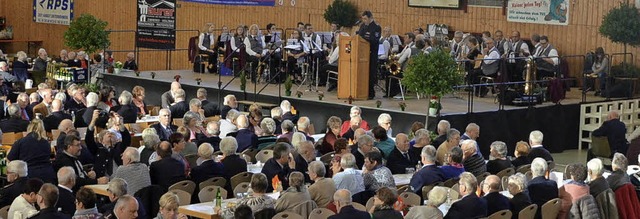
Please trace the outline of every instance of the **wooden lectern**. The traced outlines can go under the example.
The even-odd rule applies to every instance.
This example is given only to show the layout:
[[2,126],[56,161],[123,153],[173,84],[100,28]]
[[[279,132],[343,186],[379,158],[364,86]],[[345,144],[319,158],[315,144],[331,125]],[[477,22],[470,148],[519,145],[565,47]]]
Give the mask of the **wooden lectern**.
[[[365,100],[368,98],[369,80],[369,71],[370,45],[366,40],[356,34],[355,36],[340,36],[339,43],[338,78],[337,97],[340,99],[347,99],[351,96],[353,99],[360,100]],[[350,43],[351,45],[351,52],[347,54],[346,49]]]

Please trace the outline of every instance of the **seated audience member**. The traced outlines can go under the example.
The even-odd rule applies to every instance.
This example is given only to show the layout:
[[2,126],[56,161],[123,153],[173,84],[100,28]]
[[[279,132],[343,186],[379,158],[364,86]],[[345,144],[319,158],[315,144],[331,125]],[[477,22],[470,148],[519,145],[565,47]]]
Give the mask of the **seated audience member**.
[[392,173],[388,168],[383,165],[382,156],[380,152],[376,151],[371,151],[365,155],[365,160],[364,167],[362,172],[362,176],[364,184],[365,190],[372,192],[378,191],[378,189],[386,187],[391,188],[395,190],[395,181],[393,177]]
[[[115,178],[108,183],[107,190],[109,194],[108,196],[110,203],[106,204],[99,208],[99,212],[101,212],[104,216],[105,214],[105,218],[109,218],[115,214],[117,215],[118,205],[120,199],[128,195],[128,186],[127,182],[119,178]],[[137,214],[142,218],[146,217],[145,209],[141,205],[137,210]],[[140,202],[136,200],[136,202]]]
[[142,141],[143,145],[138,148],[140,155],[140,161],[148,166],[155,161],[158,160],[158,156],[155,152],[161,141],[157,134],[155,128],[145,128],[142,133]]
[[280,103],[280,107],[282,110],[282,120],[289,120],[295,124],[297,124],[299,117],[297,114],[293,114],[292,109],[294,108],[288,100],[284,100]]
[[[277,176],[279,181],[282,182],[283,188],[277,188],[283,190],[288,188],[288,182],[287,177],[295,168],[295,161],[292,156],[289,147],[286,143],[277,143],[273,150],[273,157],[268,160],[264,165],[261,172],[266,176],[269,182],[273,182],[273,178]],[[276,189],[269,183],[267,188],[267,192],[271,192]]]
[[25,132],[29,124],[28,120],[24,119],[27,114],[21,111],[20,107],[16,104],[12,104],[7,107],[7,111],[9,118],[0,122],[0,129],[3,133],[18,132]]
[[[537,157],[539,158],[535,158],[531,164],[532,179],[528,182],[527,189],[531,199],[532,203],[541,206],[550,200],[558,197],[558,188],[556,182],[545,178],[545,175],[547,171],[547,163],[543,158]],[[541,212],[541,208],[539,208],[536,213],[536,218],[540,218]]]
[[131,92],[133,97],[132,102],[133,105],[137,108],[140,115],[147,115],[150,113],[147,109],[147,105],[144,99],[145,99],[145,88],[141,86],[137,85],[138,86],[134,86]]
[[418,155],[410,152],[409,140],[407,135],[402,133],[396,134],[396,147],[393,149],[388,157],[387,165],[393,174],[407,174],[407,169],[411,169],[415,170],[416,164],[420,163],[420,159]]
[[93,60],[91,60],[91,64],[88,66],[89,72],[91,76],[90,81],[92,83],[97,83],[97,80],[103,78],[102,74],[106,72],[106,68],[107,68],[102,61],[102,56],[101,58],[100,54],[96,54],[93,56]]
[[149,169],[147,165],[140,162],[140,155],[137,149],[133,147],[127,147],[122,155],[123,165],[119,166],[116,170],[112,177],[113,178],[120,178],[126,181],[128,185],[128,190],[130,194],[134,194],[141,189],[151,185],[151,181],[149,173]]
[[568,165],[566,170],[569,180],[565,181],[565,183],[559,190],[559,197],[562,201],[561,208],[558,217],[561,218],[565,218],[568,216],[572,218],[594,218],[599,216],[599,211],[594,197],[589,194],[589,187],[585,182],[587,175],[587,168],[582,164],[573,163]]
[[487,172],[486,164],[483,157],[482,157],[476,153],[476,142],[473,140],[464,140],[461,145],[463,152],[463,163],[465,171],[473,173],[476,176],[478,176],[486,172]]
[[45,126],[45,130],[50,133],[52,129],[56,129],[62,120],[68,119],[71,120],[73,119],[72,116],[64,112],[62,108],[62,103],[61,101],[56,99],[52,101],[51,106],[51,114],[43,119],[44,124]]
[[372,209],[368,209],[372,216],[372,219],[403,219],[402,214],[394,209],[394,205],[398,199],[396,193],[391,189],[386,187],[382,187],[376,191],[374,198],[374,205]]
[[488,172],[492,174],[496,174],[501,171],[505,169],[513,167],[512,163],[506,157],[508,152],[507,147],[505,143],[501,141],[496,141],[491,144],[490,149],[490,160],[486,164],[487,173]]
[[553,161],[553,158],[548,150],[544,148],[542,144],[543,140],[543,133],[537,130],[530,132],[529,139],[529,143],[531,147],[531,148],[528,155],[527,156],[531,162],[532,160],[538,157],[541,157],[547,161]]
[[[60,168],[57,173],[58,185],[57,185],[59,192],[59,200],[72,200],[75,198],[74,192],[72,189],[74,186],[76,181],[75,178],[76,176],[73,169],[67,165],[66,167]],[[56,204],[55,208],[61,210],[59,211],[69,216],[73,215],[76,209],[74,203],[67,201],[60,201]]]
[[433,218],[443,218],[443,214],[438,207],[443,204],[447,200],[448,192],[448,188],[440,186],[435,186],[428,194],[427,204],[422,206],[417,206],[411,207],[409,211],[405,217],[405,219],[412,219]]
[[[410,140],[410,146],[412,146],[415,144],[416,138],[416,132],[421,129],[425,129],[425,127],[424,123],[417,121],[416,121],[412,123],[411,127],[411,131],[409,135],[414,137]],[[430,142],[429,143],[430,145]]]
[[[304,204],[305,202],[312,201],[310,194],[305,185],[304,176],[301,172],[295,171],[289,175],[289,188],[282,192],[280,196],[276,202],[275,207],[276,212],[280,212],[287,211],[297,213],[303,215],[302,212],[296,210],[300,204]],[[304,212],[310,212],[313,208],[304,210]],[[316,205],[314,201],[314,206]]]
[[34,119],[27,128],[28,134],[14,143],[6,158],[8,161],[17,160],[21,160],[27,162],[28,171],[31,176],[37,176],[45,182],[55,182],[55,173],[50,160],[51,152],[51,147],[49,142],[47,139],[47,135],[41,120],[37,119]]
[[179,197],[175,194],[171,192],[166,193],[160,197],[159,201],[159,205],[160,209],[155,218],[160,219],[186,219],[187,217],[186,215],[178,213],[179,199]]
[[[81,163],[79,162],[78,157],[81,153],[81,141],[80,137],[73,135],[67,135],[62,146],[63,150],[61,153],[57,153],[56,158],[53,164],[55,169],[58,170],[64,167],[70,167],[73,169],[75,176],[75,184],[76,188],[71,188],[75,190],[85,185],[95,184],[99,182],[97,180],[95,171],[86,172],[83,167]],[[108,177],[101,177],[99,180],[100,184],[104,184],[108,182]]]
[[378,121],[378,126],[383,128],[385,131],[388,137],[390,138],[393,136],[392,133],[393,131],[391,127],[392,118],[391,117],[388,113],[382,113],[378,116],[377,123]]
[[238,106],[237,101],[235,96],[231,94],[225,96],[223,101],[223,105],[220,111],[221,111],[221,118],[227,118],[227,113],[232,109],[237,109]]
[[295,164],[295,170],[300,172],[303,173],[305,179],[304,179],[306,183],[312,183],[312,182],[307,172],[309,163],[315,160],[315,152],[313,144],[311,141],[304,141],[300,143],[299,147],[295,148],[296,152],[294,156]]
[[53,101],[53,94],[51,89],[46,88],[46,89],[39,90],[35,95],[38,96],[39,93],[39,95],[42,100],[37,104],[33,106],[33,110],[34,114],[38,114],[38,112],[41,116],[40,118],[42,119],[46,117],[50,114],[52,101]]
[[281,132],[282,134],[278,136],[278,139],[286,139],[290,142],[292,141],[294,133],[295,133],[294,130],[295,126],[293,122],[289,120],[284,120],[281,125]]
[[630,178],[626,171],[628,162],[626,157],[620,153],[615,153],[612,160],[611,165],[613,171],[606,179],[610,187],[614,192],[620,187],[630,182]]
[[352,205],[352,195],[350,191],[346,189],[339,189],[334,193],[333,198],[333,202],[337,210],[337,214],[328,217],[328,219],[371,219],[371,215],[369,213],[355,209]]
[[218,121],[211,121],[207,123],[205,132],[206,131],[207,135],[201,134],[197,134],[196,137],[196,144],[199,145],[206,143],[210,144],[214,149],[214,151],[220,151],[220,140],[221,140],[219,135],[220,133],[220,122]]
[[238,151],[241,152],[247,149],[252,148],[256,148],[257,146],[258,138],[256,134],[252,131],[249,128],[249,122],[247,116],[243,115],[239,115],[236,121],[237,123],[238,130],[236,135],[236,139],[238,142]]
[[234,213],[234,219],[254,219],[254,215],[251,208],[249,206],[245,205],[239,205],[241,206],[237,206]]
[[266,175],[261,173],[256,173],[251,177],[250,186],[253,193],[239,201],[237,205],[246,205],[250,207],[253,212],[258,212],[265,209],[275,209],[276,200],[266,194],[270,183]]
[[414,138],[410,143],[411,148],[410,146],[409,152],[414,154],[419,157],[421,153],[423,147],[424,147],[431,144],[430,134],[428,130],[422,128],[417,130],[414,133]]
[[27,181],[25,187],[21,194],[14,199],[8,211],[8,219],[19,218],[27,218],[39,213],[35,206],[37,201],[37,196],[43,184],[43,181],[37,178],[33,178],[28,180]]
[[395,147],[395,143],[393,139],[391,139],[387,134],[387,132],[383,127],[377,126],[371,130],[371,132],[376,140],[375,145],[375,147],[379,149],[382,153],[384,158],[387,159]]
[[325,207],[330,204],[333,200],[333,195],[336,191],[336,187],[334,182],[332,178],[325,178],[326,170],[324,164],[320,161],[314,161],[309,164],[308,168],[308,172],[309,176],[314,182],[308,189],[312,200],[314,200],[319,207]]
[[263,132],[262,131],[262,136],[258,136],[257,149],[261,150],[265,148],[274,144],[277,139],[277,137],[275,134],[276,125],[275,121],[271,118],[263,118],[261,122],[260,121],[260,126]]
[[167,141],[170,135],[176,132],[178,127],[175,125],[171,124],[171,111],[168,109],[161,109],[159,112],[159,123],[157,123],[153,125],[150,126],[155,129],[157,134],[161,141]]
[[443,142],[447,141],[448,137],[449,130],[451,129],[450,124],[447,120],[440,120],[437,125],[437,131],[438,137],[436,137],[432,143],[433,146],[437,148],[435,149],[439,149],[439,147]]
[[[375,139],[374,138],[370,136],[365,134],[357,138],[357,147],[352,147],[351,152],[354,156],[356,160],[357,169],[362,169],[362,168],[364,164],[365,160],[364,156],[368,153],[374,150],[374,143]],[[358,129],[361,130],[363,129]]]
[[588,173],[587,175],[589,178],[588,183],[589,187],[589,191],[592,196],[596,197],[604,191],[610,188],[606,178],[602,175],[604,172],[604,167],[602,162],[599,158],[595,158],[590,160],[587,164]]
[[241,156],[236,153],[237,147],[237,143],[235,138],[231,137],[223,137],[220,142],[220,150],[222,151],[223,155],[221,162],[224,168],[224,176],[227,181],[227,187],[228,191],[233,191],[230,185],[231,177],[243,172],[247,172],[247,164],[245,160]]
[[355,169],[356,165],[354,156],[350,154],[345,154],[347,155],[342,156],[340,161],[340,165],[343,170],[342,172],[334,172],[333,179],[336,185],[336,189],[340,190],[341,189],[346,189],[350,191],[354,195],[359,193],[365,191],[365,189],[363,177],[360,171]]
[[340,135],[344,138],[346,139],[355,140],[355,130],[360,129],[360,125],[359,125],[362,120],[362,118],[358,115],[354,115],[356,116],[351,117],[349,123],[351,126],[347,131]]
[[113,215],[111,215],[115,218],[120,219],[135,219],[139,217],[142,218],[146,217],[146,215],[140,216],[140,211],[143,207],[138,200],[132,196],[128,195],[125,195],[118,199],[118,200],[114,208]]
[[98,111],[96,110],[90,123],[87,130],[86,137],[85,137],[87,146],[92,153],[95,154],[95,161],[94,168],[97,177],[109,176],[113,175],[113,171],[118,165],[122,165],[122,160],[121,155],[127,145],[130,145],[131,141],[131,136],[122,122],[122,118],[116,114],[111,118],[109,120],[114,127],[118,127],[118,131],[122,137],[122,141],[117,141],[114,132],[107,130],[102,130],[97,136],[97,142],[94,136],[95,128],[95,124],[98,117]]
[[310,132],[310,128],[311,124],[309,117],[303,116],[304,117],[300,117],[300,118],[296,124],[297,132],[303,133],[307,141],[312,141],[310,142],[315,143],[315,139],[311,136]]
[[0,189],[0,206],[7,206],[11,204],[15,198],[22,194],[27,185],[28,177],[28,172],[27,163],[23,161],[19,160],[13,160],[7,164],[6,180],[9,184]]
[[192,168],[190,173],[191,179],[194,182],[198,185],[202,182],[210,178],[217,177],[224,177],[224,169],[222,164],[214,160],[212,155],[214,151],[212,146],[208,143],[204,143],[199,146],[198,151],[198,155],[201,163],[197,166]]
[[205,117],[209,117],[213,116],[220,115],[220,110],[218,105],[217,102],[212,102],[208,100],[207,99],[207,90],[204,88],[199,88],[196,93],[196,98],[201,101],[201,107],[204,111],[204,115]]
[[[181,134],[182,136],[181,140],[184,140],[184,148],[178,153],[182,156],[184,156],[192,154],[197,154],[197,150],[198,146],[194,142],[190,141],[190,129],[185,126],[181,126],[177,129],[177,133]],[[171,140],[171,135],[170,138]]]
[[169,137],[169,143],[171,143],[172,147],[172,152],[171,157],[176,160],[181,162],[182,163],[184,168],[185,176],[188,176],[191,169],[190,163],[188,161],[184,155],[183,152],[186,146],[187,142],[186,143],[186,138],[182,133],[178,132],[173,134]]
[[318,149],[319,154],[326,154],[335,151],[334,148],[334,144],[336,140],[340,137],[339,132],[340,134],[340,124],[342,123],[340,118],[336,116],[331,116],[327,121],[327,130],[323,139],[322,143]]
[[[626,136],[627,131],[625,123],[621,122],[619,112],[614,110],[609,112],[607,117],[607,121],[603,122],[601,126],[597,129],[592,132],[592,136],[606,136],[608,140],[610,147],[612,153],[616,153],[627,154],[627,152],[629,145],[627,141]],[[594,157],[590,149],[588,152],[588,160]]]
[[181,181],[185,179],[185,170],[183,162],[177,160],[172,157],[171,143],[164,141],[160,143],[160,144],[156,151],[160,159],[150,164],[149,172],[151,181],[152,184],[160,186],[167,189],[172,185],[177,182]]
[[87,188],[82,188],[75,194],[75,203],[76,211],[74,212],[73,219],[97,219],[102,218],[102,214],[98,212],[96,202],[97,204],[97,198],[95,193],[91,189]]
[[240,114],[241,113],[234,109],[228,111],[224,120],[220,120],[220,137],[224,137],[228,136],[229,133],[233,133],[237,131],[236,121]]
[[174,101],[175,101],[169,108],[171,111],[171,117],[174,118],[182,118],[187,111],[189,111],[189,104],[186,100],[185,91],[181,89],[178,89],[173,92],[174,96]]
[[512,165],[516,168],[516,170],[521,166],[525,165],[530,164],[530,160],[529,160],[528,156],[530,149],[530,148],[529,144],[523,141],[520,141],[516,143],[516,147],[514,153],[515,159],[511,161]]
[[275,107],[271,109],[271,118],[275,121],[276,125],[276,126],[274,134],[277,135],[282,134],[281,131],[281,123],[283,122],[282,115],[282,109],[279,107]]
[[139,110],[136,106],[132,104],[133,95],[128,91],[124,90],[126,91],[123,91],[118,99],[118,101],[120,104],[119,108],[116,112],[123,117],[124,121],[124,123],[135,123],[138,117],[139,111]]
[[86,104],[87,106],[85,112],[84,110],[84,114],[80,115],[82,119],[85,122],[82,124],[89,124],[91,121],[94,110],[102,110],[97,107],[99,100],[99,95],[93,92],[89,92],[86,97]]
[[47,64],[50,59],[45,49],[44,48],[40,48],[38,51],[38,56],[34,61],[33,71],[37,71],[42,72],[46,71]]
[[436,146],[437,148],[437,159],[438,163],[444,165],[446,161],[446,156],[445,156],[452,148],[457,147],[460,145],[460,132],[455,129],[451,129],[447,132],[446,136],[446,140],[438,146]]
[[43,184],[38,193],[39,197],[37,203],[39,207],[40,211],[35,215],[28,218],[39,219],[63,219],[71,217],[62,213],[58,211],[59,210],[55,207],[59,199],[59,190],[55,185],[48,183]]
[[[351,126],[350,120],[345,120],[342,124],[340,134],[341,136],[351,129],[352,129],[352,124]],[[349,118],[353,118],[354,116],[358,116],[362,117],[360,107],[356,106],[352,106],[350,110]],[[367,131],[370,129],[368,124],[365,120],[361,119],[356,129],[361,128]]]
[[67,101],[65,104],[64,108],[69,110],[69,111],[73,113],[75,112],[76,117],[79,118],[84,115],[78,112],[82,112],[80,110],[87,108],[87,101],[85,95],[85,88],[80,87],[76,85],[76,87],[71,87],[71,94],[70,92],[71,97],[67,99]]
[[483,156],[480,150],[479,146],[477,142],[477,139],[480,135],[480,127],[475,123],[469,123],[465,129],[465,134],[464,132],[461,136],[461,140],[472,140],[476,141],[476,153],[482,157]]
[[97,105],[97,108],[107,112],[111,111],[115,111],[117,112],[120,106],[119,102],[115,99],[115,88],[110,86],[107,86],[99,90],[98,97],[99,95],[99,101]]
[[510,208],[512,215],[512,219],[517,219],[520,211],[524,209],[528,206],[532,204],[531,200],[527,191],[526,192],[525,180],[525,176],[521,172],[516,174],[508,177],[508,185],[507,189],[513,197],[509,200]]
[[421,196],[422,196],[422,187],[433,184],[439,182],[443,182],[445,179],[444,175],[441,170],[441,169],[436,166],[436,150],[433,146],[429,145],[422,148],[421,157],[421,162],[423,166],[417,173],[413,175],[410,181],[410,187],[412,191]]
[[179,82],[175,81],[171,83],[169,92],[167,91],[161,95],[161,103],[162,109],[168,109],[174,104],[175,100],[175,92],[179,89],[181,89],[181,85]]
[[453,203],[444,218],[446,219],[465,218],[481,218],[487,216],[487,211],[488,207],[486,202],[487,201],[483,199],[478,197],[475,192],[476,192],[478,184],[476,179],[473,173],[465,172],[460,175],[459,186],[459,191],[462,198],[456,202]]
[[482,190],[485,195],[482,197],[486,202],[488,207],[487,210],[487,215],[491,215],[496,212],[503,210],[509,210],[510,206],[509,199],[500,193],[501,180],[498,176],[494,175],[490,175],[485,178],[482,184]]
[[459,147],[454,147],[449,151],[448,155],[447,162],[446,160],[447,165],[440,166],[440,171],[441,169],[444,179],[442,180],[447,180],[453,178],[458,178],[461,173],[465,172],[465,168],[463,164],[462,165],[463,156],[463,152],[461,148]]
[[132,52],[131,52],[127,54],[125,64],[124,62],[123,68],[126,69],[136,71],[138,70],[138,67],[135,60],[135,54]]

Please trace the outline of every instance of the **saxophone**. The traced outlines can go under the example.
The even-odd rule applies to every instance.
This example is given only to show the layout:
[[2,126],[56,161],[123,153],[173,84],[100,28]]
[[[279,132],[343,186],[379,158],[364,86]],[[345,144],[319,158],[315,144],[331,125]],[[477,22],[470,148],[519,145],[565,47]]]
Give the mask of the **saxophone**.
[[525,86],[524,91],[525,95],[532,95],[535,84],[530,81],[535,80],[536,76],[536,66],[533,58],[530,59],[527,59],[527,63],[525,67]]

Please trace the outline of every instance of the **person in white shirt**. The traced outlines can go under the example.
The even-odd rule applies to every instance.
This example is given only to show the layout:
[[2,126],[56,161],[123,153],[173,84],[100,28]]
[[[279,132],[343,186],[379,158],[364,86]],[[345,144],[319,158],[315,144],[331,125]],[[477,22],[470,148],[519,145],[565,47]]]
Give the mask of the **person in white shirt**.
[[208,60],[210,72],[212,71],[213,64],[217,63],[217,57],[215,48],[216,46],[215,41],[216,37],[213,32],[215,27],[212,23],[206,23],[203,28],[202,32],[199,36],[198,41],[199,54],[208,54]]
[[220,135],[218,136],[225,137],[230,133],[236,132],[238,129],[236,125],[236,120],[240,114],[237,110],[233,109],[231,109],[227,114],[225,119],[224,120],[220,120]]
[[383,53],[378,52],[378,59],[381,61],[386,62],[389,57],[391,50],[391,42],[392,40],[390,36],[391,31],[391,27],[385,27],[382,32],[382,36],[380,39],[380,44],[379,48],[382,48],[383,52]]
[[525,65],[525,60],[521,57],[526,57],[530,55],[529,45],[521,39],[519,31],[513,31],[510,38],[509,42],[505,43],[507,44],[508,51],[505,52],[507,59],[507,65],[509,80],[513,82],[518,81],[522,81],[525,79],[522,77]]
[[262,35],[261,37],[259,28],[257,24],[252,24],[249,29],[249,34],[244,39],[245,48],[247,56],[247,64],[249,64],[251,68],[250,72],[251,74],[251,82],[256,84],[257,76],[257,71],[259,63],[264,61],[264,58],[267,54],[268,49],[266,48],[266,44]]
[[[319,80],[320,86],[325,85],[323,84],[327,82],[328,72],[329,71],[339,72],[338,71],[338,63],[340,47],[338,43],[339,43],[339,39],[341,35],[344,36],[349,36],[348,33],[344,32],[340,32],[335,35],[336,46],[327,58],[328,63],[322,66],[322,67],[319,73]],[[336,81],[331,81],[329,83],[327,91],[329,92],[336,88],[337,84]]]
[[537,81],[546,77],[554,77],[558,70],[559,60],[558,55],[558,51],[548,41],[548,37],[543,35],[540,38],[539,46],[536,51],[533,57],[537,65],[537,71],[538,69],[537,77]]
[[38,211],[35,207],[35,203],[37,202],[37,194],[44,183],[41,179],[33,178],[28,180],[23,193],[14,199],[8,211],[8,219],[18,219],[27,218],[34,215],[38,213]]

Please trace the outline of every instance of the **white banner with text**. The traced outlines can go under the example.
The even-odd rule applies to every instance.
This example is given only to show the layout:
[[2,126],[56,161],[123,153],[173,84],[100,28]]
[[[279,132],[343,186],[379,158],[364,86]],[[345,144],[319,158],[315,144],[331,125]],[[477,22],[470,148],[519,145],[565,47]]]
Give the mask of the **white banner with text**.
[[508,7],[507,20],[510,22],[533,23],[539,24],[568,25],[569,21],[570,4],[569,4],[568,0],[510,0],[508,3]]

